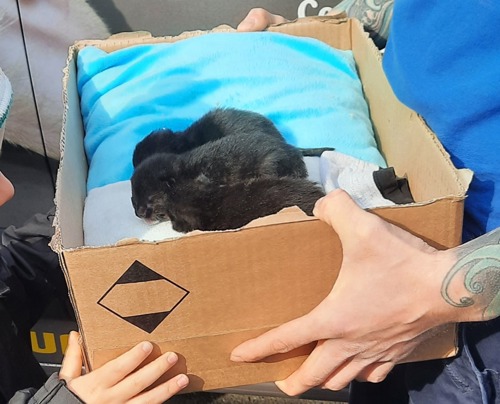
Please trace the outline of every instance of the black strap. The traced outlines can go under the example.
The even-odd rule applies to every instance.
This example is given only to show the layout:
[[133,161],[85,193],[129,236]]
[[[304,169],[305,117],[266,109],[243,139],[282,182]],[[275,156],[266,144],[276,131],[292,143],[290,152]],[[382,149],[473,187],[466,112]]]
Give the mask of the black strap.
[[414,200],[410,190],[408,180],[405,178],[397,177],[393,167],[386,168],[383,168],[373,172],[373,177],[375,184],[384,198],[389,200],[397,204],[404,204],[413,203]]

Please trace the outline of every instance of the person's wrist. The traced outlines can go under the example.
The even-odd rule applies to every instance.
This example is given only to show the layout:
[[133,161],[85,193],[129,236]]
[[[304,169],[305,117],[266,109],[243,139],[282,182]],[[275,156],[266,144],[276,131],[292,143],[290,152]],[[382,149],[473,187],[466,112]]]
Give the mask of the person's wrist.
[[471,292],[466,286],[466,281],[463,273],[459,272],[456,267],[458,261],[456,248],[437,252],[435,263],[436,273],[440,280],[440,289],[439,291],[441,303],[437,306],[438,309],[436,313],[440,320],[439,324],[450,323],[456,323],[470,321],[478,321],[482,320],[484,308],[481,304],[479,299],[475,299],[471,296]]
[[419,262],[419,267],[414,269],[414,278],[407,280],[415,285],[417,305],[411,305],[414,312],[412,317],[414,321],[420,322],[421,326],[424,331],[450,323],[458,322],[461,313],[444,298],[442,289],[444,280],[456,261],[455,254],[450,250],[441,251],[436,250],[423,253],[415,262]]

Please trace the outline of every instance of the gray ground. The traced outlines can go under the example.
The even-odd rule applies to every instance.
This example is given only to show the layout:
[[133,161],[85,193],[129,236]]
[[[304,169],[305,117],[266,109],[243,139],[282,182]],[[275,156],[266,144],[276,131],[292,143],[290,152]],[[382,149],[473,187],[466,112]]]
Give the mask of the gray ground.
[[169,403],[178,404],[196,404],[200,403],[221,404],[258,404],[275,404],[342,404],[346,401],[331,401],[315,400],[279,397],[263,396],[250,395],[230,394],[202,393],[190,393],[192,394],[180,395],[168,401]]

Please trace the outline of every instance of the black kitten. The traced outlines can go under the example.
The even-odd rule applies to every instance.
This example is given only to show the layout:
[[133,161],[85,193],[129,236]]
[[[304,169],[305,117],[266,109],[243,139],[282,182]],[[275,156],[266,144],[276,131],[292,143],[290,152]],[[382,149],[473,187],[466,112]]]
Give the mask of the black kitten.
[[149,195],[147,204],[138,211],[138,216],[154,220],[162,220],[170,218],[174,230],[181,232],[188,232],[196,229],[204,231],[234,229],[242,227],[254,219],[276,213],[286,207],[297,206],[303,210],[306,214],[311,215],[316,201],[324,195],[322,189],[307,179],[286,177],[280,178],[272,178],[266,177],[253,179],[227,184],[218,184],[210,182],[196,184],[191,181],[182,180],[162,184],[161,188]]
[[[175,185],[190,184],[192,192],[196,192],[197,186],[206,193],[208,189],[216,189],[217,186],[228,185],[256,178],[278,178],[282,177],[303,178],[307,176],[307,171],[300,153],[292,147],[276,139],[260,135],[254,137],[235,135],[213,141],[181,154],[165,153],[156,153],[142,161],[135,170],[131,179],[132,197],[132,203],[136,214],[139,218],[158,220],[168,220],[163,211],[155,201],[162,200],[157,196],[171,192]],[[206,188],[210,183],[216,187]]]
[[[288,144],[270,120],[256,113],[231,109],[215,109],[202,117],[185,131],[177,134],[167,130],[152,133],[137,145],[134,155],[135,170],[131,179],[132,191],[132,203],[137,216],[146,220],[156,221],[171,220],[175,229],[180,231],[237,228],[255,218],[278,212],[283,207],[299,204],[304,205],[306,201],[299,198],[302,191],[305,199],[312,194],[314,201],[318,199],[319,188],[307,180],[293,181],[307,177],[307,170],[300,150]],[[214,208],[217,203],[229,209],[224,218],[220,209],[215,213]],[[217,215],[211,222],[210,215]],[[265,192],[265,186],[272,187]],[[272,199],[264,202],[261,198]],[[286,177],[283,182],[277,180]],[[311,193],[312,186],[316,193]],[[308,206],[301,206],[306,211]]]
[[163,129],[154,131],[136,145],[133,156],[133,165],[135,167],[146,158],[156,153],[162,152],[180,154],[212,141],[228,136],[237,135],[244,137],[252,137],[262,135],[286,142],[272,121],[260,114],[249,111],[226,108],[217,108],[210,111],[196,121],[184,131],[174,132],[169,129]]
[[211,141],[180,154],[166,153],[155,153],[143,160],[135,169],[132,178],[132,188],[139,186],[141,182],[148,180],[144,177],[156,176],[164,182],[179,179],[197,180],[201,177],[205,180],[220,183],[229,183],[262,176],[277,177],[288,176],[302,178],[307,177],[307,170],[301,154],[296,148],[279,139],[257,132],[252,136],[236,134]]

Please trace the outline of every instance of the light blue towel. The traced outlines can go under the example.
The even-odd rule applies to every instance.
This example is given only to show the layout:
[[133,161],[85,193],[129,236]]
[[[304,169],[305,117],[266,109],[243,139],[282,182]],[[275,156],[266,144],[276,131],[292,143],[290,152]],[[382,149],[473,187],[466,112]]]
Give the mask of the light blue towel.
[[78,85],[86,134],[84,142],[89,164],[88,190],[131,178],[132,170],[132,156],[135,145],[152,131],[161,128],[169,128],[175,131],[184,129],[213,107],[231,107],[259,112],[272,120],[290,144],[300,147],[333,147],[345,154],[385,167],[385,163],[377,148],[366,104],[351,51],[336,50],[315,39],[297,37],[276,33],[261,32],[257,33],[213,33],[187,39],[170,44],[139,45],[108,53],[93,47],[83,48],[78,55]]

